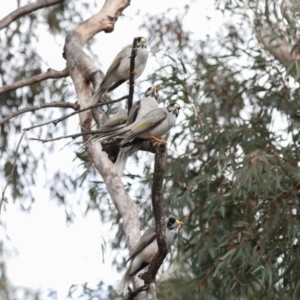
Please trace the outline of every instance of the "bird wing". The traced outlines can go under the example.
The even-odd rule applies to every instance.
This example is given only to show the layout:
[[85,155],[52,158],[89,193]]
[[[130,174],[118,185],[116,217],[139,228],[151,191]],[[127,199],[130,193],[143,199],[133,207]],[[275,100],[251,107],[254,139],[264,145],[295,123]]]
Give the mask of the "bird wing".
[[127,109],[121,109],[119,112],[114,115],[109,119],[105,122],[104,127],[107,127],[119,125],[126,123],[127,119]]
[[121,146],[123,146],[127,143],[132,141],[131,140],[143,133],[146,132],[162,122],[167,116],[167,112],[163,109],[162,108],[158,108],[151,111],[145,116],[137,122],[135,123],[137,124],[132,124],[133,126],[130,131],[130,132],[123,141],[122,140]]
[[133,123],[135,120],[137,116],[139,109],[140,109],[141,101],[136,101],[131,108],[129,114],[126,124],[126,126],[127,126]]
[[156,239],[156,234],[155,227],[151,227],[147,229],[137,244],[131,253],[130,256],[125,263],[125,264],[133,258],[150,244]]
[[126,82],[126,79],[123,79],[117,82],[108,89],[107,92],[111,92],[112,91],[125,82]]
[[121,60],[127,56],[128,55],[126,49],[129,46],[126,46],[120,51],[114,59],[107,71],[105,77],[109,77],[109,76],[120,64]]

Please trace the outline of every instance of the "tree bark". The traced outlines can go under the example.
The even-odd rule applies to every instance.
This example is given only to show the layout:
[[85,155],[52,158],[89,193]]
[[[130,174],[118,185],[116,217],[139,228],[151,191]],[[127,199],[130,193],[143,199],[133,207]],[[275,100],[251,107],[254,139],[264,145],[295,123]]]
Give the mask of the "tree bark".
[[[112,32],[117,19],[125,8],[130,5],[130,0],[107,0],[100,11],[80,25],[66,37],[66,41],[64,49],[64,56],[67,61],[67,69],[73,81],[81,110],[89,106],[93,91],[99,87],[102,78],[88,55],[84,53],[82,47],[96,34],[101,31]],[[106,153],[102,151],[101,143],[92,143],[87,150],[89,156],[105,182],[108,192],[123,221],[123,228],[128,248],[131,251],[140,238],[140,225],[138,209],[135,203],[128,195],[120,178],[114,171],[113,165]],[[95,123],[91,115],[91,110],[79,113],[81,127],[86,130],[90,130]],[[136,288],[144,284],[137,276],[134,279],[134,287]],[[106,118],[103,112],[102,120]],[[88,139],[87,135],[84,140]]]

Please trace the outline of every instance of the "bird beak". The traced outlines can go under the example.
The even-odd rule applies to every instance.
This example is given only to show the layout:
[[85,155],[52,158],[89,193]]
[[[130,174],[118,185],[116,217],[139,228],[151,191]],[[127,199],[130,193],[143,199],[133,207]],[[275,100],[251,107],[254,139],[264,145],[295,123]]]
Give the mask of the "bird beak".
[[144,38],[142,38],[140,42],[144,45],[146,43],[146,39]]
[[174,108],[177,110],[181,109],[179,108],[181,107],[177,104],[174,104]]
[[184,223],[178,220],[176,220],[176,224],[177,226],[184,225]]

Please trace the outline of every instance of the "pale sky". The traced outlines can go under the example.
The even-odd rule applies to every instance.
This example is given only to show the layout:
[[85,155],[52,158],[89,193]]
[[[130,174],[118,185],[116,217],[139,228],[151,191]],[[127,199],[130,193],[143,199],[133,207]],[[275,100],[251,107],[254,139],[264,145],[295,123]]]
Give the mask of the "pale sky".
[[[48,175],[41,166],[37,171],[38,175],[38,181],[34,190],[35,203],[31,212],[27,214],[19,211],[12,201],[5,205],[5,209],[1,214],[1,219],[6,225],[8,235],[11,241],[7,241],[8,271],[9,277],[15,285],[28,287],[45,291],[43,299],[49,299],[46,292],[49,288],[57,291],[57,299],[65,299],[69,288],[73,284],[81,284],[88,282],[90,286],[95,286],[101,279],[107,284],[117,285],[124,272],[118,274],[111,264],[109,247],[107,247],[103,263],[101,244],[112,239],[111,224],[102,224],[96,212],[90,213],[86,218],[82,217],[82,207],[74,202],[74,209],[76,216],[74,224],[66,226],[64,208],[51,201],[47,181],[51,179],[52,172],[60,168],[70,172],[74,172],[74,153],[68,146],[60,150],[67,142],[61,141],[55,143],[55,150],[47,155],[47,164],[49,168]],[[143,22],[142,18],[145,13],[156,14],[162,12],[171,7],[182,8],[188,1],[178,0],[132,0],[130,6],[124,12],[125,16],[119,19],[112,34],[99,34],[94,38],[98,41],[93,47],[100,60],[105,71],[114,57],[122,47],[132,42],[134,36],[147,36],[147,32],[137,30]],[[220,18],[213,24],[215,28],[208,28],[205,16],[214,14],[212,7],[206,8],[205,1],[194,2],[184,27],[195,32],[195,39],[202,37],[208,32],[219,26]],[[65,68],[65,62],[62,57],[62,50],[64,38],[58,39],[49,38],[46,31],[41,37],[37,46],[40,54],[48,63],[51,68],[59,70]],[[15,1],[7,1],[1,4],[0,19],[15,9]],[[141,79],[145,79],[152,70],[155,63],[154,58],[150,57],[144,74]],[[68,133],[78,132],[78,120],[75,116],[70,124],[74,124]],[[87,198],[87,188],[83,186],[81,198]],[[34,146],[40,149],[44,146],[35,142]],[[143,89],[148,88],[149,84],[143,83]],[[20,136],[12,137],[16,143]],[[104,1],[98,1],[100,9]],[[74,90],[70,80],[70,90]],[[21,0],[21,5],[28,2]],[[141,13],[136,16],[138,9]],[[51,79],[47,82],[51,85]],[[1,236],[5,233],[0,231]],[[79,0],[77,6],[81,5]],[[17,248],[17,252],[12,250]],[[122,88],[126,88],[125,84]]]

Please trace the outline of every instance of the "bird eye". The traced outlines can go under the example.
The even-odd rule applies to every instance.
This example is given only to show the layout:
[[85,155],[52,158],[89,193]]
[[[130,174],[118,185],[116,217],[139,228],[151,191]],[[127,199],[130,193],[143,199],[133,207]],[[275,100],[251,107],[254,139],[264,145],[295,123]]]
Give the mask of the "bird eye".
[[176,219],[172,217],[170,217],[169,220],[170,223],[173,224],[176,222]]

